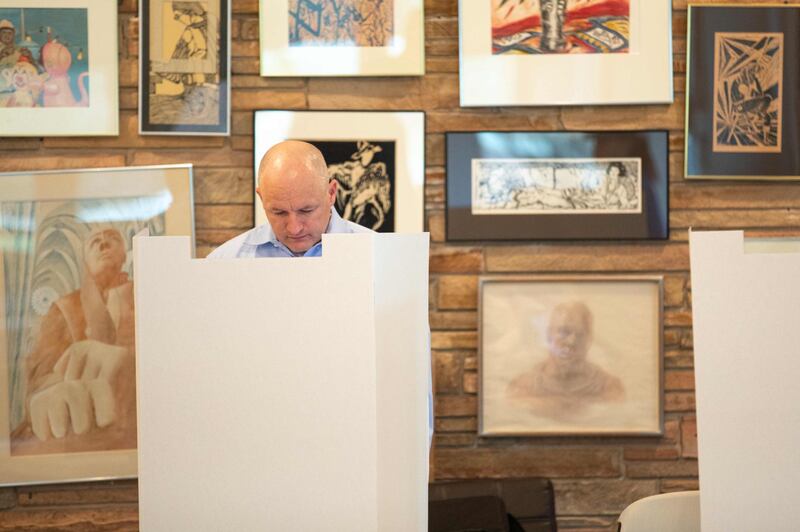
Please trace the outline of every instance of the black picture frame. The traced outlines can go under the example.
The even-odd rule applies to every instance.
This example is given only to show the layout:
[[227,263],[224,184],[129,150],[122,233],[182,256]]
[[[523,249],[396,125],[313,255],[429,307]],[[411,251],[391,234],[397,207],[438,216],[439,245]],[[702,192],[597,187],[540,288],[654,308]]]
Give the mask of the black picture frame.
[[[513,240],[597,240],[620,239],[667,239],[669,235],[668,202],[669,171],[668,166],[668,131],[652,130],[623,132],[511,132],[491,131],[446,133],[446,237],[448,241]],[[527,201],[528,207],[509,206],[508,200],[496,212],[473,204],[473,164],[493,164],[492,159],[531,166],[553,165],[553,185],[548,194],[559,196],[560,207],[544,209],[539,202]],[[607,171],[618,164],[637,165],[636,197],[623,207],[598,197],[598,188],[611,178],[597,175],[604,164]],[[577,166],[576,175],[586,175],[577,187],[556,184],[556,167]],[[544,187],[537,185],[522,190],[518,188],[513,191],[514,203],[521,204],[518,194],[537,195]],[[635,180],[633,173],[628,172],[627,183]],[[590,178],[594,181],[588,186],[584,180]],[[480,200],[480,185],[475,192]],[[589,201],[576,201],[589,196]],[[629,200],[632,194],[623,194]],[[604,207],[596,208],[599,201]]]
[[[687,42],[687,95],[684,174],[687,179],[800,179],[800,160],[796,154],[800,136],[800,6],[774,5],[770,6],[689,6]],[[741,61],[748,56],[763,58],[758,61]]]
[[[173,5],[172,19],[185,25],[170,58],[165,59],[166,51],[151,49],[151,36],[160,32],[176,32],[174,27],[166,28],[170,22],[164,13],[165,0],[139,0],[140,25],[139,62],[140,73],[139,90],[139,134],[180,135],[230,135],[231,110],[230,105],[230,50],[231,0],[217,0],[185,6],[185,8],[205,9],[204,13],[179,13]],[[156,95],[156,84],[163,84],[162,94]],[[153,60],[154,53],[159,60]],[[160,120],[153,120],[160,114]],[[196,66],[201,70],[191,70]]]

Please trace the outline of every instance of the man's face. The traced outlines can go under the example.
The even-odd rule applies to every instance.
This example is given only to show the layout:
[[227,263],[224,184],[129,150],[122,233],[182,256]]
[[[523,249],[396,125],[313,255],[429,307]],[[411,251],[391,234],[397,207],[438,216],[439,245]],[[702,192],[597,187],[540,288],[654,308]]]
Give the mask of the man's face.
[[92,277],[96,277],[102,273],[119,273],[125,261],[126,255],[125,247],[122,237],[118,231],[114,229],[102,229],[91,232],[84,244],[84,260]]
[[548,344],[551,355],[559,360],[576,362],[585,359],[591,340],[591,332],[582,313],[573,309],[556,309],[553,313],[548,329]]
[[262,189],[258,190],[268,220],[278,240],[295,254],[302,254],[319,242],[330,220],[330,209],[335,200],[337,184],[336,180],[330,180],[326,186],[323,176],[308,175],[297,176],[293,179],[273,179]]
[[0,41],[5,45],[10,45],[14,42],[15,30],[8,28],[4,28],[0,30]]

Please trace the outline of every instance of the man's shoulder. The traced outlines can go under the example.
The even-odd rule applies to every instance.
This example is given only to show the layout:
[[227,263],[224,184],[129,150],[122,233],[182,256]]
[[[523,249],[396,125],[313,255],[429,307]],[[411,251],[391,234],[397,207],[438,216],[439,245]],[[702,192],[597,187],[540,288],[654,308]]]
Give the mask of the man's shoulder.
[[373,233],[376,232],[369,228],[360,225],[348,220],[343,220],[345,229],[339,232],[346,233]]
[[232,238],[222,244],[210,253],[207,258],[217,259],[224,258],[237,258],[239,253],[250,234],[256,231],[258,228],[256,227]]
[[[238,258],[243,248],[255,245],[247,242],[253,234],[257,232],[263,232],[269,230],[269,224],[265,223],[247,231],[225,242],[210,253],[207,257],[212,259],[233,258]],[[374,233],[374,231],[350,221],[339,218],[339,223],[331,227],[330,233],[346,234],[359,233]],[[254,237],[256,241],[264,239],[264,235],[261,234]]]

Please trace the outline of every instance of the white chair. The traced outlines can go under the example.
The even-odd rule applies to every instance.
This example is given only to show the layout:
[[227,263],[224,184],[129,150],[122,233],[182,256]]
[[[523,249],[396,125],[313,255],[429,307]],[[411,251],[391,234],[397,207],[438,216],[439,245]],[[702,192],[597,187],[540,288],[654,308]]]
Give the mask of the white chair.
[[636,501],[628,506],[621,514],[618,520],[620,532],[700,532],[700,502],[699,491],[684,491],[651,496]]

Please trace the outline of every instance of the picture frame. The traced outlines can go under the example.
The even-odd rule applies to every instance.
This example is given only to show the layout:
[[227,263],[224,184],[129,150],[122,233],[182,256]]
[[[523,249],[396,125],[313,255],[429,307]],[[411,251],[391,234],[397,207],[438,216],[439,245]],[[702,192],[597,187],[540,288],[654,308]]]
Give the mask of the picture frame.
[[688,9],[686,107],[684,174],[687,179],[726,179],[785,180],[800,179],[800,163],[796,156],[796,148],[800,141],[800,94],[797,90],[800,80],[800,5],[745,5],[690,5]]
[[265,76],[420,76],[425,74],[424,20],[424,0],[386,0],[378,2],[371,0],[259,0],[260,56],[260,75]]
[[[318,147],[326,158],[331,178],[339,182],[336,204],[337,211],[346,219],[381,232],[422,232],[424,228],[425,138],[425,113],[420,111],[305,111],[259,110],[254,112],[254,176],[257,187],[259,163],[269,148],[282,141],[291,139],[307,141]],[[261,225],[267,221],[260,199],[254,192],[255,225]]]
[[193,235],[192,166],[172,165],[8,173],[0,174],[0,240],[6,243],[0,251],[0,456],[0,486],[128,478],[137,476],[135,371],[132,238],[142,229],[149,229],[151,235]]
[[479,435],[484,436],[623,435],[656,436],[663,433],[662,322],[663,279],[659,276],[557,276],[481,277],[479,283]]
[[118,84],[117,5],[103,0],[0,0],[0,84],[0,137],[88,136],[118,135],[119,131]]
[[618,239],[665,239],[669,237],[669,203],[668,134],[665,130],[622,132],[511,132],[491,131],[446,133],[446,237],[448,241]]
[[230,62],[231,8],[230,0],[210,0],[206,2],[175,2],[171,0],[141,0],[139,4],[140,22],[140,39],[139,134],[184,135],[230,135],[231,109]]
[[591,0],[578,3],[573,0],[494,0],[483,2],[459,0],[459,59],[460,101],[462,107],[487,106],[547,106],[669,103],[673,102],[671,0]]

